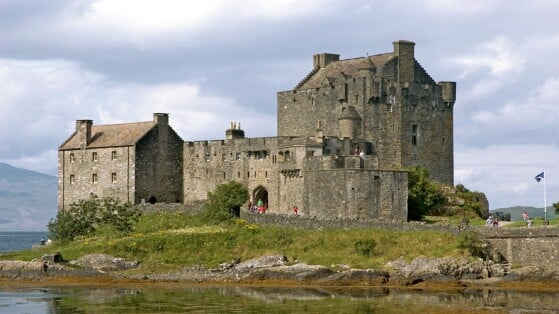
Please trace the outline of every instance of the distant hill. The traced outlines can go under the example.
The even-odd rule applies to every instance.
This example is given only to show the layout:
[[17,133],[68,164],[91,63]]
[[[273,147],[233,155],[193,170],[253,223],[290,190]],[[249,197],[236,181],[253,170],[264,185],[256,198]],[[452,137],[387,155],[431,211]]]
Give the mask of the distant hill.
[[[514,206],[516,207],[501,208],[489,211],[491,212],[495,212],[497,211],[505,213],[511,213],[511,221],[517,221],[522,220],[521,214],[526,211],[530,217],[534,218],[539,217],[544,217],[544,207],[538,208],[527,206]],[[555,208],[548,206],[547,209],[547,215],[548,219],[552,219],[558,216],[555,212]]]
[[57,177],[33,171],[14,167],[5,163],[0,163],[0,231],[42,231],[47,230],[47,225],[50,219],[56,217],[57,207]]

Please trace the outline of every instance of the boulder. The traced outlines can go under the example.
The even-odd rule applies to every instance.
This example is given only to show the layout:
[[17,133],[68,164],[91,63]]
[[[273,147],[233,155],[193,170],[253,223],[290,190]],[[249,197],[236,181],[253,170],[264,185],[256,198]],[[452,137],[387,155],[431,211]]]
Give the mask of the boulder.
[[303,263],[287,266],[280,266],[261,268],[251,270],[243,279],[258,280],[282,280],[305,281],[312,281],[327,277],[333,273],[333,271],[323,266],[317,265],[310,265]]
[[70,264],[77,265],[86,268],[97,270],[107,271],[118,270],[123,270],[138,267],[138,261],[127,261],[126,259],[112,256],[107,254],[89,254],[70,262]]
[[287,257],[283,255],[266,255],[257,258],[248,260],[234,265],[234,271],[245,271],[251,269],[271,267],[286,265],[287,261]]
[[384,284],[388,282],[389,276],[388,272],[379,270],[369,269],[351,269],[349,270],[335,273],[325,278],[320,279],[319,282],[324,284],[331,285],[338,285],[342,286],[351,285],[377,285]]

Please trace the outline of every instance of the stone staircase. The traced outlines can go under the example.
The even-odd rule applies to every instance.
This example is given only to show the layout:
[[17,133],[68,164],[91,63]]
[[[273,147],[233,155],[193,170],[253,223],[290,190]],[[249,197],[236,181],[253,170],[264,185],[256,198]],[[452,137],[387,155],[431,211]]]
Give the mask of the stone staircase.
[[505,276],[509,274],[510,273],[512,269],[512,265],[511,264],[507,259],[503,259],[500,264],[501,264],[502,268],[503,266],[504,274]]

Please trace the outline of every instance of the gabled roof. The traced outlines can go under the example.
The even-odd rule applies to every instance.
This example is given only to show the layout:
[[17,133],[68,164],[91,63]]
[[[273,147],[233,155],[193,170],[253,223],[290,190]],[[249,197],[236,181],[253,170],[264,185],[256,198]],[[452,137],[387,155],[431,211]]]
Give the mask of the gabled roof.
[[393,53],[386,53],[365,57],[342,60],[332,62],[322,68],[317,69],[313,69],[313,73],[303,82],[298,85],[295,89],[305,89],[318,88],[323,86],[325,80],[331,81],[332,78],[336,78],[342,76],[357,76],[360,69],[375,68],[381,68],[395,57]]
[[[124,146],[131,146],[135,144],[148,132],[154,127],[156,126],[156,122],[150,121],[148,122],[144,122],[104,125],[93,125],[91,132],[91,140],[87,148],[115,147]],[[80,149],[79,135],[75,131],[59,148],[60,150]]]

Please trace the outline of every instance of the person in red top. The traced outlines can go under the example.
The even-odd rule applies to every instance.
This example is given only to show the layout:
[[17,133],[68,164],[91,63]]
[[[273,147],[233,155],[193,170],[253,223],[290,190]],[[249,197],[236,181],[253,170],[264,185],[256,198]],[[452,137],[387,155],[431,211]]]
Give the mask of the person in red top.
[[298,208],[299,207],[295,206],[293,208],[293,215],[297,216],[298,214]]

